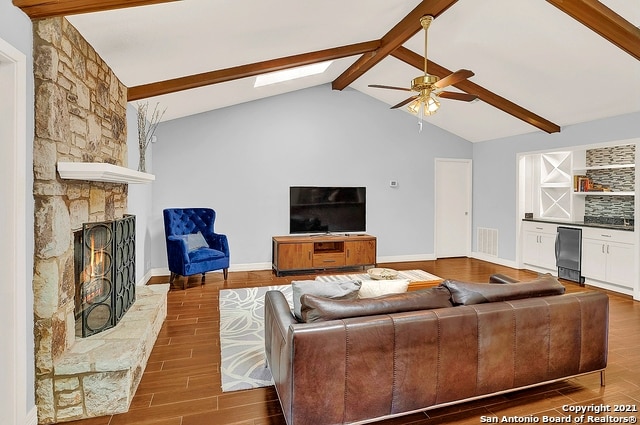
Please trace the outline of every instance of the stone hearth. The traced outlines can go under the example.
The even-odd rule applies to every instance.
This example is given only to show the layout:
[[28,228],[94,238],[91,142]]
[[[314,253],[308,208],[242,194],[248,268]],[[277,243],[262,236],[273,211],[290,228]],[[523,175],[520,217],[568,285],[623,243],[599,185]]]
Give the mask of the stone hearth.
[[136,301],[116,327],[87,338],[78,339],[73,346],[54,361],[54,395],[56,415],[58,421],[70,420],[82,417],[94,417],[126,412],[131,402],[141,378],[148,358],[166,316],[168,284],[143,286],[138,288]]

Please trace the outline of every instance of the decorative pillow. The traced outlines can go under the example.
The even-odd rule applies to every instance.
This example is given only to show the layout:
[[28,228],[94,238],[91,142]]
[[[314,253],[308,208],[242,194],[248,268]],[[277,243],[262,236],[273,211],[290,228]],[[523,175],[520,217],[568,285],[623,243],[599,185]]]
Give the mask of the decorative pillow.
[[452,307],[449,291],[442,286],[398,294],[391,294],[373,298],[363,298],[350,300],[338,299],[332,299],[306,294],[302,296],[301,301],[302,306],[301,311],[303,322],[314,322],[364,316],[423,310],[439,308]]
[[554,295],[559,295],[565,293],[565,288],[557,279],[550,275],[544,275],[534,280],[526,282],[515,283],[504,285],[496,285],[481,283],[474,283],[460,282],[452,280],[446,280],[440,284],[450,290],[452,302],[456,305],[468,305],[484,303]]
[[191,234],[187,235],[187,243],[188,251],[193,251],[200,248],[209,246],[201,232],[197,232],[196,234]]
[[390,294],[407,292],[409,281],[408,279],[394,279],[392,280],[363,280],[358,294],[358,298],[370,298]]
[[334,298],[350,299],[357,298],[361,285],[360,281],[349,281],[327,282],[312,280],[302,280],[300,281],[292,281],[293,298],[294,306],[294,313],[297,318],[301,320],[301,297],[305,294],[310,294],[322,297],[336,299]]

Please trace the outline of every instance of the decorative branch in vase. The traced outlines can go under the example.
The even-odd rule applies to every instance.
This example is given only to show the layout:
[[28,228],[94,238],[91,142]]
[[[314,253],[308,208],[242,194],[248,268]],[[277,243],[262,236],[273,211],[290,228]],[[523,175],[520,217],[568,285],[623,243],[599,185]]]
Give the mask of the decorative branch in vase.
[[155,136],[156,129],[166,110],[159,111],[159,103],[156,104],[150,117],[147,117],[149,104],[147,101],[143,103],[137,103],[137,115],[139,150],[139,160],[138,171],[146,172],[146,152],[149,145]]

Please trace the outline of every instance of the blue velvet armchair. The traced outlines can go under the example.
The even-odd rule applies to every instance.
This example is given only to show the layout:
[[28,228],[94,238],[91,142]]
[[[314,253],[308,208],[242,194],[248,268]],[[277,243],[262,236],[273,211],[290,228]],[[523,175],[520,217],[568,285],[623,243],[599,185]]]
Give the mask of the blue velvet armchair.
[[171,284],[177,276],[189,276],[202,273],[202,283],[204,283],[206,272],[223,269],[224,280],[227,280],[229,263],[229,247],[226,235],[214,233],[215,210],[208,208],[172,208],[163,210],[168,265],[171,273],[170,282]]

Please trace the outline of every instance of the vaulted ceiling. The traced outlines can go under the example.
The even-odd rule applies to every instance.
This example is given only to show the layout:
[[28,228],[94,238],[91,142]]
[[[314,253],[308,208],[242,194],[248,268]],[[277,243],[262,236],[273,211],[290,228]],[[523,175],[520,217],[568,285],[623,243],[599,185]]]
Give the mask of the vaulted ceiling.
[[[407,92],[367,87],[372,83],[409,88],[412,79],[423,73],[424,35],[418,19],[427,13],[436,17],[429,30],[428,73],[443,77],[460,68],[471,69],[476,75],[450,89],[478,95],[480,101],[470,103],[443,99],[440,111],[424,120],[473,142],[541,131],[553,134],[568,125],[640,111],[640,5],[634,0],[354,0],[301,1],[297,0],[181,0],[12,0],[33,19],[64,15],[78,29],[129,89],[129,101],[147,99],[166,108],[165,121],[322,84],[336,91],[354,89],[392,106],[408,97]],[[255,75],[327,60],[334,60],[326,73],[254,89]],[[387,113],[409,113],[400,108]]]

